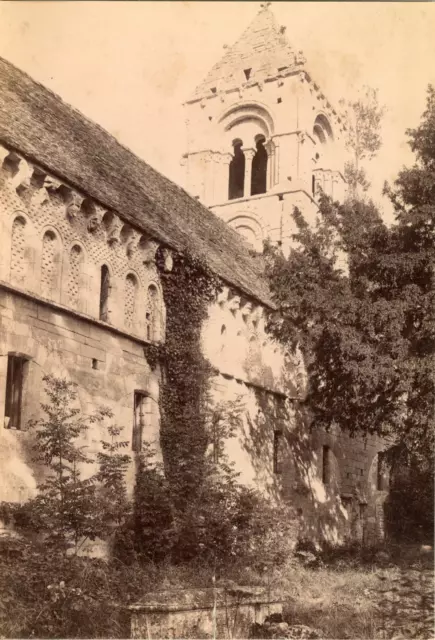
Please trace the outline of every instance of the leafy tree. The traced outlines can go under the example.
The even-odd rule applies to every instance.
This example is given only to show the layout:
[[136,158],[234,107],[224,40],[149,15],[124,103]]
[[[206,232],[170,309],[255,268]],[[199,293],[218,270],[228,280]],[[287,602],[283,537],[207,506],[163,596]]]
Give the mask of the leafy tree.
[[76,384],[47,374],[44,378],[47,402],[40,404],[46,417],[29,422],[29,428],[36,428],[34,451],[36,460],[49,469],[49,474],[38,487],[38,495],[31,505],[33,517],[41,529],[47,533],[47,541],[65,550],[72,546],[77,550],[80,540],[84,538],[95,538],[98,518],[95,508],[95,490],[92,479],[82,479],[81,466],[92,461],[85,453],[83,446],[79,446],[78,442],[88,429],[88,425],[81,414],[80,409],[72,407],[77,397]]
[[[435,160],[435,109],[434,90],[429,88],[428,107],[418,128],[408,132],[417,160],[415,167],[401,171],[394,189],[387,189],[396,208],[396,223],[388,228],[373,204],[351,200],[340,206],[323,197],[320,206],[320,219],[314,230],[308,226],[299,212],[295,213],[299,248],[286,258],[276,250],[268,249],[268,272],[278,311],[268,322],[272,333],[291,349],[299,340],[306,359],[310,383],[307,401],[316,425],[328,428],[334,423],[351,432],[392,433],[396,439],[397,448],[407,452],[428,468],[432,466],[435,398],[434,380],[435,310],[434,264]],[[339,257],[345,254],[348,267],[340,269]]]
[[350,193],[354,198],[358,193],[359,188],[366,192],[370,185],[361,162],[373,159],[381,147],[382,142],[380,134],[380,130],[385,108],[379,104],[377,91],[369,87],[365,87],[362,95],[356,100],[345,103],[348,128],[347,133],[346,146],[352,155],[352,159],[345,164],[345,178],[349,186]]
[[[130,460],[129,456],[120,452],[129,444],[118,439],[122,429],[112,424],[107,427],[110,441],[101,440],[102,450],[96,454],[96,460],[85,453],[85,447],[79,444],[92,424],[98,424],[102,428],[106,420],[114,416],[108,408],[101,408],[89,417],[83,416],[79,408],[75,407],[77,396],[77,385],[65,379],[45,375],[44,379],[47,402],[41,404],[45,417],[30,422],[29,427],[35,429],[34,458],[48,470],[48,474],[38,486],[38,495],[28,506],[30,521],[26,524],[46,533],[46,541],[63,552],[72,547],[76,553],[85,539],[108,536],[114,527],[119,526],[127,517],[129,509],[125,481],[125,473]],[[83,465],[97,461],[99,468],[98,472],[86,478],[82,477]]]
[[[131,460],[130,455],[121,452],[128,447],[129,442],[118,439],[124,429],[113,424],[108,424],[107,430],[110,440],[101,440],[102,450],[97,453],[97,459],[99,470],[95,477],[98,482],[98,496],[99,506],[102,516],[102,522],[109,527],[122,525],[130,512],[130,505],[127,496],[127,489],[125,479],[125,475]],[[106,408],[102,408],[90,418],[90,422],[104,422],[107,418],[112,420],[113,416],[112,410]]]

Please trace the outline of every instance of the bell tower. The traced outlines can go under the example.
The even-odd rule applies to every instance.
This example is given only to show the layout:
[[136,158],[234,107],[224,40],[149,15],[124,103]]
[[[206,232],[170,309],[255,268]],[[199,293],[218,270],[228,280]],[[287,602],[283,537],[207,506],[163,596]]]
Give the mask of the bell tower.
[[309,74],[303,54],[292,47],[285,34],[285,27],[279,26],[267,2],[241,36],[198,86],[193,95],[185,104],[188,132],[188,149],[183,158],[186,174],[186,189],[237,230],[260,252],[266,238],[288,250],[295,230],[292,213],[296,205],[310,221],[316,218],[318,193],[322,190],[337,200],[342,200],[345,193],[343,171],[345,154],[343,140],[344,122]]

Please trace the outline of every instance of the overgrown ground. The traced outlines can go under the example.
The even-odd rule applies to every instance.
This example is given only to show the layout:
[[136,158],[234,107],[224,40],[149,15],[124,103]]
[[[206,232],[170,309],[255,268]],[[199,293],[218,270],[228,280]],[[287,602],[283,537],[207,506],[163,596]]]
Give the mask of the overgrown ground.
[[[216,579],[219,586],[231,581],[241,584],[265,584],[284,598],[284,619],[291,625],[304,625],[319,630],[321,639],[384,639],[405,640],[416,638],[423,640],[433,638],[433,557],[431,552],[422,552],[421,547],[398,547],[379,552],[332,552],[313,562],[313,566],[303,566],[304,559],[291,557],[286,564],[272,571],[266,569],[262,574],[237,567],[237,560]],[[159,589],[212,586],[213,567],[191,564],[187,566],[143,565],[108,565],[102,561],[73,558],[59,560],[48,557],[44,550],[13,554],[0,553],[0,638],[129,637],[129,624],[126,606],[153,590]]]
[[341,559],[336,560],[329,565],[315,569],[295,568],[282,573],[280,588],[287,599],[285,607],[285,619],[290,624],[302,624],[318,629],[324,638],[348,638],[387,639],[403,640],[412,638],[427,639],[434,637],[433,557],[417,549],[403,549],[402,557],[390,560],[381,554],[381,560],[367,563]]

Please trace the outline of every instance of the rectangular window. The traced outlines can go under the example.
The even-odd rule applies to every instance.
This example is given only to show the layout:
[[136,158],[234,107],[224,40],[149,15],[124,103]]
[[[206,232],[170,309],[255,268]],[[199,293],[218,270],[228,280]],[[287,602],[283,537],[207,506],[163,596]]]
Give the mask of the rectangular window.
[[141,452],[145,428],[150,425],[151,421],[152,400],[149,396],[142,392],[135,392],[134,397],[134,422],[133,426],[132,449],[135,452]]
[[322,449],[322,480],[325,485],[328,485],[330,482],[330,450],[329,446],[324,445]]
[[274,431],[273,456],[273,472],[276,474],[282,474],[283,462],[282,458],[283,454],[283,436],[282,431]]
[[8,358],[6,386],[5,413],[4,427],[8,428],[17,429],[21,429],[22,406],[24,381],[27,363],[27,359],[21,356],[9,354]]

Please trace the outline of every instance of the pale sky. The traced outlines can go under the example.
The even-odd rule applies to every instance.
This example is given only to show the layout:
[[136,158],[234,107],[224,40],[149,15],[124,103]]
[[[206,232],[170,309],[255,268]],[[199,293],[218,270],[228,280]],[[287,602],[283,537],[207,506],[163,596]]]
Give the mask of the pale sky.
[[[74,2],[4,2],[0,3],[0,55],[28,73],[106,129],[150,164],[176,182],[182,183],[181,156],[185,150],[185,117],[182,104],[216,61],[224,54],[223,46],[235,41],[261,7],[258,2]],[[381,204],[380,193],[384,179],[391,181],[403,165],[412,163],[413,157],[406,144],[405,128],[417,126],[425,106],[426,89],[429,82],[435,84],[435,3],[405,2],[274,2],[271,7],[279,22],[287,27],[286,34],[293,46],[304,51],[308,61],[307,68],[332,103],[337,106],[340,98],[352,97],[360,86],[365,84],[379,89],[379,99],[388,109],[384,122],[383,147],[370,172],[373,184],[372,195]]]

